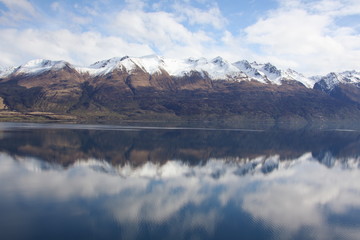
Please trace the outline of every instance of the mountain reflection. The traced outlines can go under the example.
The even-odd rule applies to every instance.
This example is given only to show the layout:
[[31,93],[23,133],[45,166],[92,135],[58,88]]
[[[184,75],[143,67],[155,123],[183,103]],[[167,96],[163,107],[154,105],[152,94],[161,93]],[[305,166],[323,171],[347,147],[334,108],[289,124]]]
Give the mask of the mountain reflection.
[[279,161],[284,161],[298,158],[306,153],[312,153],[313,157],[322,163],[330,167],[335,164],[332,159],[341,159],[345,161],[350,158],[356,158],[360,156],[360,132],[354,131],[315,131],[311,130],[283,131],[270,130],[266,131],[233,131],[229,130],[217,131],[182,129],[169,130],[165,129],[138,129],[134,128],[119,130],[64,129],[30,128],[22,129],[17,126],[2,132],[0,140],[0,152],[7,153],[12,156],[31,157],[44,161],[61,165],[65,167],[70,166],[79,160],[97,159],[113,165],[125,166],[130,165],[134,167],[141,166],[149,162],[163,164],[170,160],[179,160],[193,166],[206,163],[209,159],[219,159],[232,162],[242,162],[263,157],[277,156]]
[[[358,239],[360,232],[360,206],[359,133],[346,131],[205,131],[183,130],[142,130],[136,129],[121,131],[58,129],[25,129],[13,128],[4,130],[0,142],[0,208],[3,231],[0,235],[2,239],[14,238],[14,226],[33,226],[22,230],[24,234],[39,231],[38,236],[49,239],[44,226],[57,219],[77,219],[75,226],[80,229],[96,226],[90,236],[84,236],[83,239],[104,237],[104,232],[113,234],[107,238],[138,239],[237,239],[242,237],[246,239]],[[68,229],[75,229],[64,220],[60,225],[59,239],[70,238]],[[47,214],[51,208],[51,219],[40,220],[38,214]],[[119,236],[111,223],[115,222],[120,231]],[[8,220],[10,216],[17,219],[14,223]]]

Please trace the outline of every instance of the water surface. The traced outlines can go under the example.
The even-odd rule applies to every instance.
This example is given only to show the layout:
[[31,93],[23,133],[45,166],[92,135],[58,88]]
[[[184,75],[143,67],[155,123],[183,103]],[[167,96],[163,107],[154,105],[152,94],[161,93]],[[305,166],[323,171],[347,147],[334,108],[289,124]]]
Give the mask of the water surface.
[[352,128],[334,128],[289,130],[269,129],[232,129],[172,128],[96,125],[24,124],[2,123],[0,129],[0,239],[203,239],[359,239],[360,233],[360,132]]

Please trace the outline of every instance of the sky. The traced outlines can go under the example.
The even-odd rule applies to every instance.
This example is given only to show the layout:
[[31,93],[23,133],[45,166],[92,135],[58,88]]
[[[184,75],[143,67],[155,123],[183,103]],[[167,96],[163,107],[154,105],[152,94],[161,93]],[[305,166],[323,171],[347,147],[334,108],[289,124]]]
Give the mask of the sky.
[[17,66],[33,59],[65,60],[77,65],[89,65],[100,60],[128,55],[137,57],[154,54],[171,58],[205,57],[210,59],[219,56],[231,62],[245,60],[263,63],[269,62],[282,69],[291,68],[308,76],[348,70],[360,70],[360,0],[226,0],[123,0],[61,0],[0,0],[0,66]]

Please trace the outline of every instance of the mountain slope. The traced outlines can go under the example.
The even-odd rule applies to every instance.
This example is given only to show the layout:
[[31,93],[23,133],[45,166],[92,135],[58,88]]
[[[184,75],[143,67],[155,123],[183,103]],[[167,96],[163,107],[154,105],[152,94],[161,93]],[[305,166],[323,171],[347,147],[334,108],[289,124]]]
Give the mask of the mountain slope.
[[315,85],[314,84],[314,89],[320,90],[336,98],[346,101],[352,102],[360,104],[360,72],[354,71],[348,71],[340,73],[331,73],[325,76],[321,77],[314,77],[317,81]]

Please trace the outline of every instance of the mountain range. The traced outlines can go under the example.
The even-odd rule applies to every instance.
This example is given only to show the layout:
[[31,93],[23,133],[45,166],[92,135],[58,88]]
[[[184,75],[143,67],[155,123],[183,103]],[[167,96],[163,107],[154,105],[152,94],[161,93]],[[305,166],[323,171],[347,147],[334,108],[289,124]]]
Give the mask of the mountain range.
[[290,69],[283,71],[270,63],[262,64],[244,60],[232,63],[220,57],[208,60],[204,58],[172,59],[153,55],[142,57],[131,57],[113,58],[95,63],[87,67],[77,66],[67,62],[37,59],[17,67],[0,68],[0,106],[3,110],[27,114],[36,114],[48,117],[52,114],[73,116],[76,120],[93,121],[124,120],[227,120],[233,121],[251,119],[281,121],[293,120],[300,121],[327,120],[356,120],[360,115],[360,72],[350,71],[339,73],[330,73],[325,76],[306,77],[302,74]]

